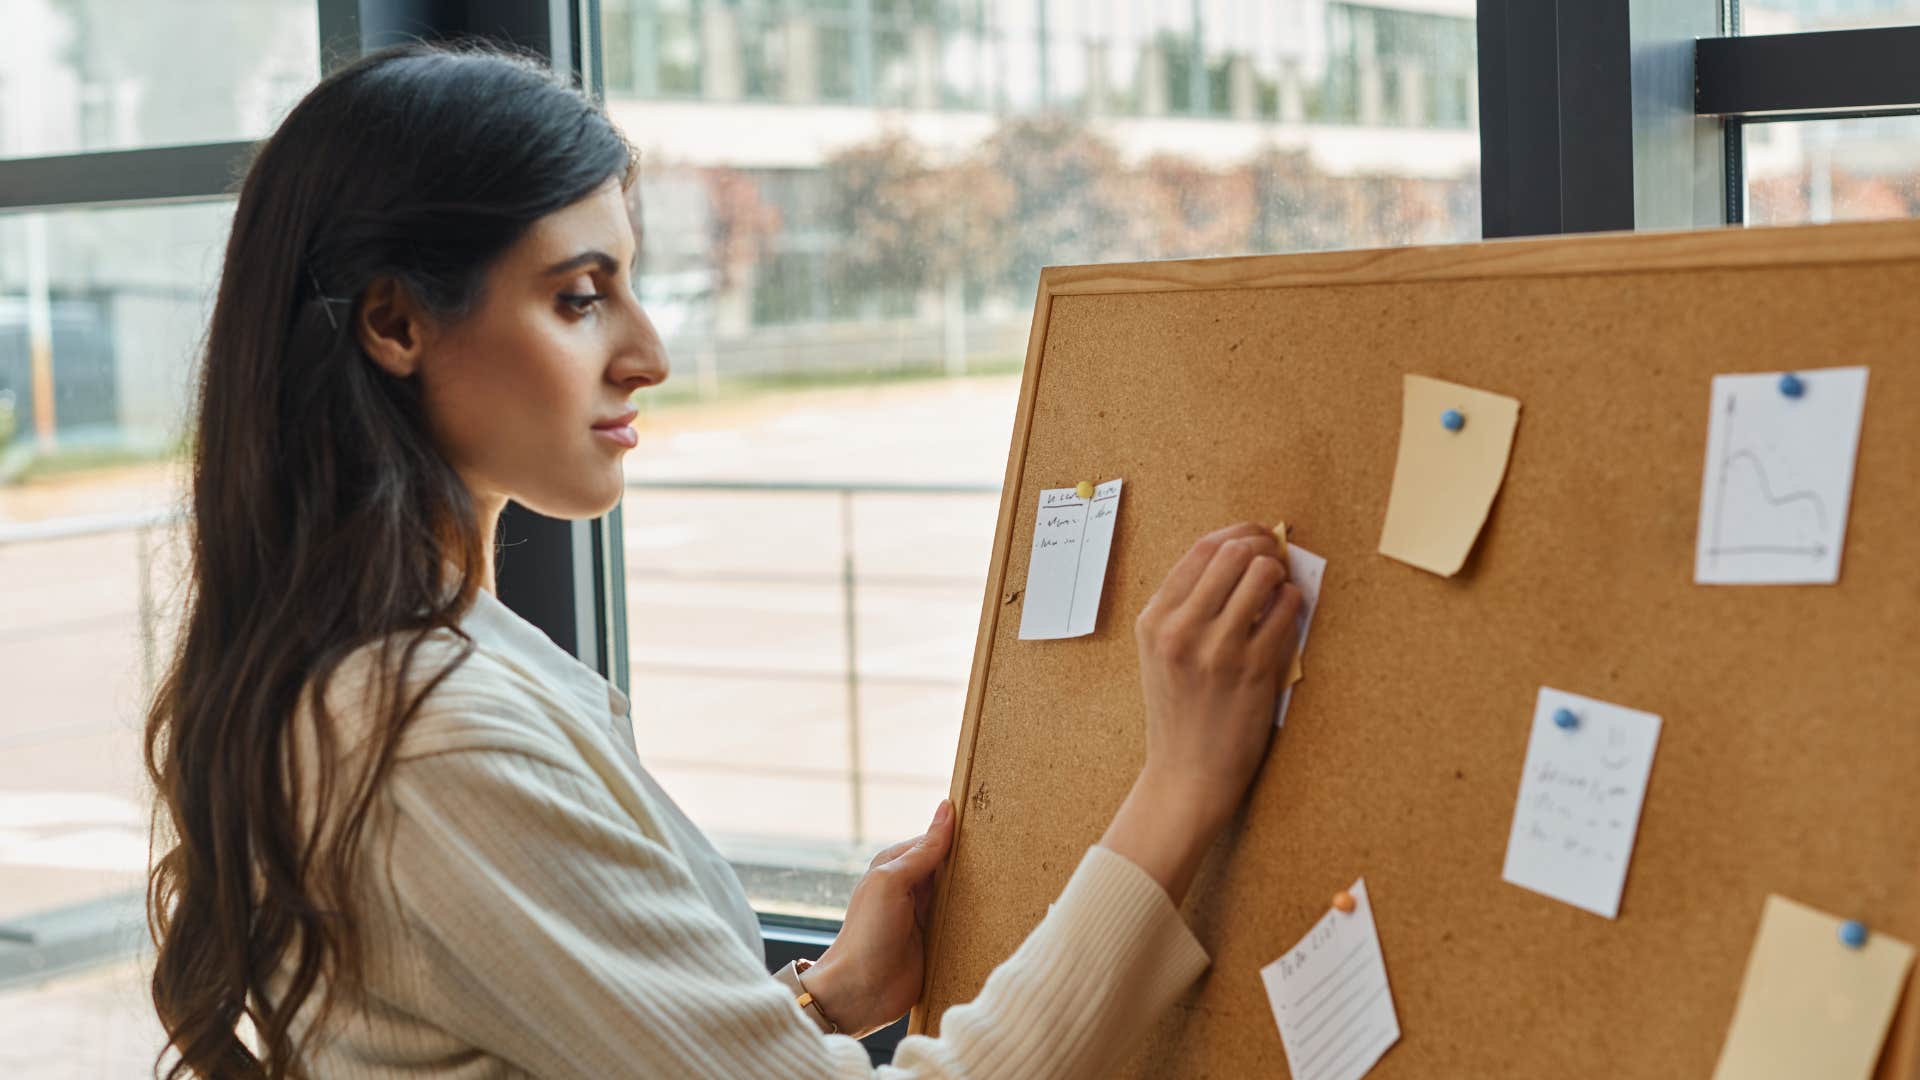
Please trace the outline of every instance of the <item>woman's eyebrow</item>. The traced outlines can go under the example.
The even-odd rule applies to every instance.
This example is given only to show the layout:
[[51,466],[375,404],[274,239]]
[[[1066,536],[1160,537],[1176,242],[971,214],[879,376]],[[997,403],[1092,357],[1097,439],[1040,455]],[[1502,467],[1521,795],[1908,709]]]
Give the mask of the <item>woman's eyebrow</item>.
[[[601,250],[593,249],[581,253],[554,264],[542,271],[542,275],[553,275],[576,270],[584,266],[591,265],[610,275],[616,272],[618,264],[612,256]],[[638,252],[636,248],[634,261],[637,265]]]

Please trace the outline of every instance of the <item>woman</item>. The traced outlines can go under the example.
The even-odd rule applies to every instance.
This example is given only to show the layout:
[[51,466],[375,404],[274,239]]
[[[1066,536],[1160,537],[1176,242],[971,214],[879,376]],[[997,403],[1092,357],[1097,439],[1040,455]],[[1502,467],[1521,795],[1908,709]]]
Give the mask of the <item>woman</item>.
[[[633,394],[664,380],[668,362],[630,286],[637,239],[626,209],[632,151],[601,111],[533,63],[489,53],[414,46],[366,57],[317,85],[261,150],[240,194],[204,359],[194,460],[191,596],[180,644],[149,715],[146,756],[172,846],[155,863],[148,902],[159,952],[152,993],[170,1039],[168,1076],[860,1076],[872,1071],[856,1040],[906,1012],[921,990],[923,924],[935,872],[953,842],[952,808],[943,802],[926,834],[883,851],[853,893],[840,936],[815,966],[767,976],[755,917],[728,866],[652,780],[616,728],[625,697],[492,597],[495,522],[508,499],[565,519],[600,516],[620,500]],[[1204,537],[1177,565],[1136,622],[1147,711],[1147,760],[1131,793],[1041,925],[973,1002],[946,1013],[942,1037],[904,1040],[889,1076],[1101,1076],[1208,962],[1176,911],[1201,858],[1238,803],[1263,755],[1298,602],[1266,529],[1241,524]]]

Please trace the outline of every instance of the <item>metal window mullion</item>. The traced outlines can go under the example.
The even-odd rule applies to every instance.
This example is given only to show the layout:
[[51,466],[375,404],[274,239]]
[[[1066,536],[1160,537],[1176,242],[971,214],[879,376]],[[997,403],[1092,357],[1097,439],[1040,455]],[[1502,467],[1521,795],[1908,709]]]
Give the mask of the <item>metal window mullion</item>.
[[632,91],[644,98],[656,98],[660,96],[658,44],[659,37],[658,22],[662,16],[654,4],[640,3],[630,7],[629,44],[632,53],[631,68],[635,84]]
[[1723,220],[1722,163],[1716,123],[1697,121],[1691,108],[1693,39],[1718,28],[1721,0],[1481,0],[1478,6],[1483,234],[1491,237],[1716,224]]
[[1774,114],[1856,113],[1877,110],[1907,110],[1920,108],[1920,67],[1913,58],[1920,55],[1920,25],[1865,29],[1748,36],[1704,37],[1695,44],[1697,73],[1695,111],[1702,115],[1754,117]]
[[875,101],[874,35],[875,29],[871,0],[852,0],[850,18],[852,27],[853,99],[854,104],[872,105]]
[[233,195],[257,144],[251,140],[0,160],[0,211],[136,205],[216,199]]

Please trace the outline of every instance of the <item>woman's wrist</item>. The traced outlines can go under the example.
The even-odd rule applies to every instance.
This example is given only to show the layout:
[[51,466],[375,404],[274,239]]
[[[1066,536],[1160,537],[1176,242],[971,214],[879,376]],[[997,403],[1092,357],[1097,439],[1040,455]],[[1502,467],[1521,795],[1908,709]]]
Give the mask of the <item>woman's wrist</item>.
[[839,967],[834,961],[830,951],[800,974],[801,982],[808,993],[812,995],[814,1004],[839,1033],[858,1036],[862,1031],[863,1022],[855,989],[847,984]]
[[1150,766],[1143,770],[1100,841],[1102,846],[1131,860],[1158,883],[1177,907],[1182,901],[1208,850],[1232,814],[1232,804],[1222,800],[1215,788],[1182,780]]
[[1148,761],[1136,779],[1134,789],[1159,812],[1175,818],[1194,830],[1207,833],[1208,843],[1227,825],[1244,791],[1227,792],[1230,785],[1217,780],[1205,780],[1186,773],[1178,773]]

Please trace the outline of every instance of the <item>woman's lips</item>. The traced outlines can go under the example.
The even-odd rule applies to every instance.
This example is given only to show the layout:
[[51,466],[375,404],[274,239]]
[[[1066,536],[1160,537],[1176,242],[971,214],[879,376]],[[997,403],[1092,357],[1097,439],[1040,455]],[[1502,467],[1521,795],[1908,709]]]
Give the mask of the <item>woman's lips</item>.
[[637,415],[637,410],[611,420],[595,424],[592,428],[595,434],[600,435],[617,444],[627,448],[636,447],[638,439],[637,432],[630,424]]

